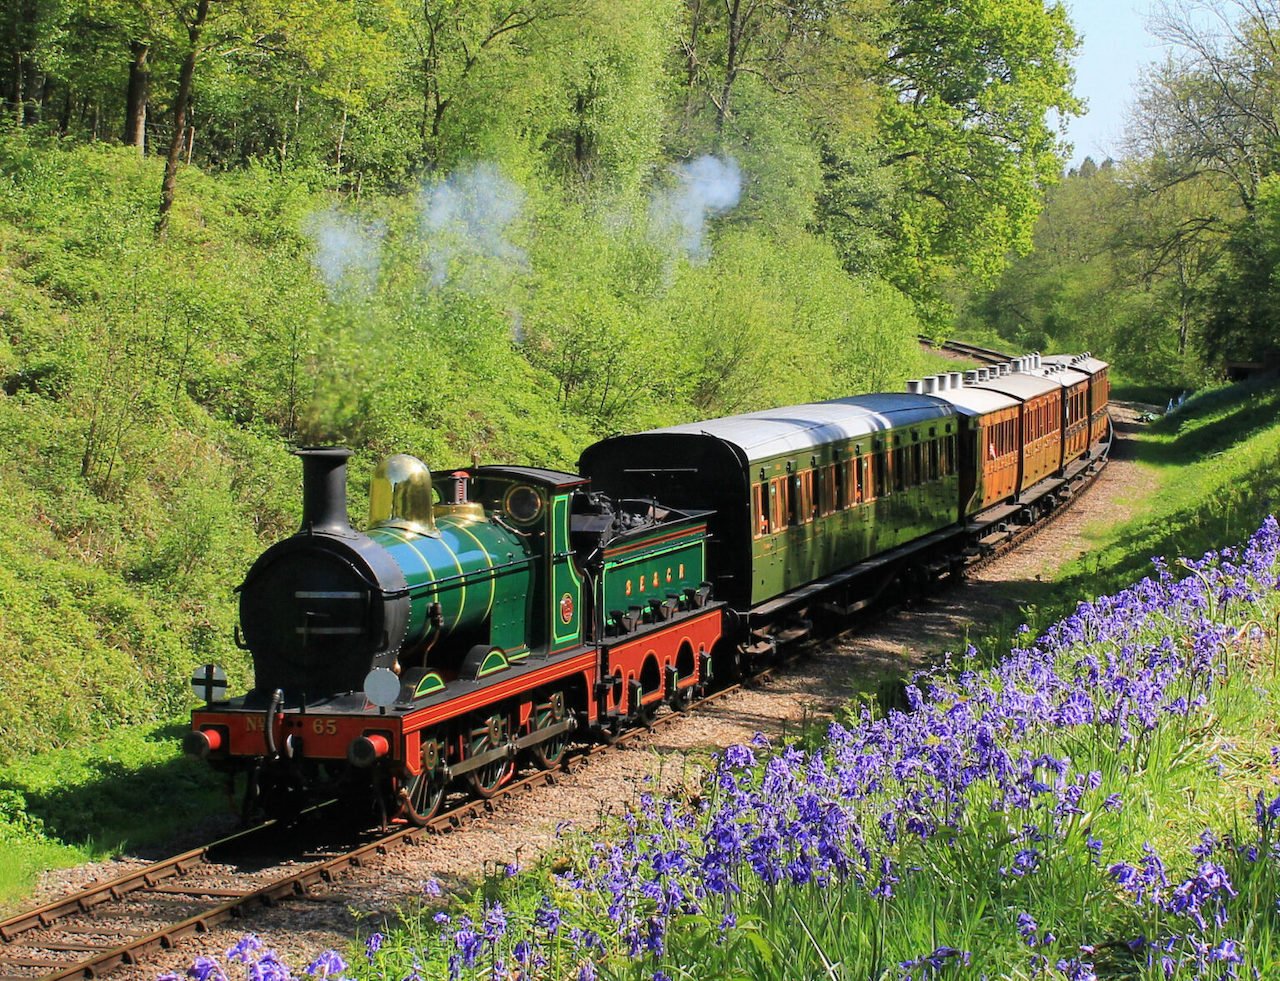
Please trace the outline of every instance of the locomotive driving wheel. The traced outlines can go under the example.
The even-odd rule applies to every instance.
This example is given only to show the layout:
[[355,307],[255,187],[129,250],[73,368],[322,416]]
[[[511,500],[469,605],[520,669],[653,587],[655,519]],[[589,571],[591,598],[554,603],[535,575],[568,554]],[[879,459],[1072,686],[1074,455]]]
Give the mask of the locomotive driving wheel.
[[442,746],[438,741],[432,738],[422,740],[421,761],[421,773],[406,777],[400,787],[400,816],[415,826],[424,827],[439,810],[448,781],[444,774]]
[[[568,732],[567,730],[535,745],[530,750],[530,755],[534,763],[541,769],[548,770],[558,765],[563,758],[568,745]],[[566,716],[564,692],[556,691],[551,694],[547,701],[536,704],[534,713],[535,731],[563,722]]]
[[[509,731],[509,721],[503,713],[497,713],[490,715],[474,714],[465,733],[466,739],[464,760],[507,747]],[[465,774],[467,781],[477,795],[486,799],[492,797],[510,778],[514,771],[514,765],[510,756],[504,755],[483,764]]]

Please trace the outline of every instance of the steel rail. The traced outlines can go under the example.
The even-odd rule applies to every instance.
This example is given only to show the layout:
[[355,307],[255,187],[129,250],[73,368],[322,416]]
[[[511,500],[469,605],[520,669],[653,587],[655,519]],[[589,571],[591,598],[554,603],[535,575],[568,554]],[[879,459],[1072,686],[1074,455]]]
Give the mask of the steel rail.
[[111,879],[88,883],[74,894],[19,913],[0,921],[0,941],[8,944],[31,929],[46,928],[71,915],[88,912],[105,902],[124,898],[137,891],[155,888],[201,865],[212,864],[214,852],[252,841],[275,827],[276,821],[267,821]]

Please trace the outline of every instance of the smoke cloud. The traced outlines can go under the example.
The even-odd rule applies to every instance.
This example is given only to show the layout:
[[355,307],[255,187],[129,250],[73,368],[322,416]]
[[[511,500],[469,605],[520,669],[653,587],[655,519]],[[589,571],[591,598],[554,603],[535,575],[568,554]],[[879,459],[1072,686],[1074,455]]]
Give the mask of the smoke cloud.
[[329,298],[334,301],[352,294],[367,296],[376,288],[381,259],[381,249],[386,230],[384,223],[363,224],[357,220],[334,209],[329,209],[311,217],[302,229],[312,240],[315,246],[312,263],[324,282]]
[[676,184],[658,193],[651,200],[650,215],[652,227],[660,237],[677,242],[680,249],[693,261],[706,261],[711,254],[706,239],[706,225],[709,217],[729,211],[739,203],[742,184],[741,171],[735,159],[706,155],[673,168]]
[[510,242],[506,233],[523,212],[525,197],[521,189],[503,176],[493,164],[481,163],[449,177],[446,181],[424,189],[421,200],[421,224],[429,239],[426,263],[431,286],[438,287],[449,278],[452,266],[459,261],[475,258],[498,260],[520,268],[528,264],[525,252]]

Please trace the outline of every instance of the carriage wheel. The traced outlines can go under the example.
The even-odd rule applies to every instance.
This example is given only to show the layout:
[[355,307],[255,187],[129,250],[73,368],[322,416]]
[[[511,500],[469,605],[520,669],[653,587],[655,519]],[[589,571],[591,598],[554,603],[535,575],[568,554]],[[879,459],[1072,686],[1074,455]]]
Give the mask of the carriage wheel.
[[[467,732],[466,759],[507,745],[509,728],[507,717],[499,712],[489,716],[473,715]],[[512,759],[504,757],[486,764],[465,774],[467,781],[477,795],[483,798],[491,798],[502,785],[508,781],[514,771]]]
[[420,827],[425,826],[438,811],[442,802],[447,782],[443,772],[441,745],[434,739],[428,739],[422,743],[421,772],[406,778],[401,785],[400,792],[401,805],[399,814],[410,823]]
[[[530,757],[539,768],[546,770],[552,769],[562,760],[567,749],[569,733],[565,731],[547,740],[537,744],[530,749]],[[565,717],[565,701],[563,692],[553,692],[548,701],[535,706],[535,731],[563,721]]]

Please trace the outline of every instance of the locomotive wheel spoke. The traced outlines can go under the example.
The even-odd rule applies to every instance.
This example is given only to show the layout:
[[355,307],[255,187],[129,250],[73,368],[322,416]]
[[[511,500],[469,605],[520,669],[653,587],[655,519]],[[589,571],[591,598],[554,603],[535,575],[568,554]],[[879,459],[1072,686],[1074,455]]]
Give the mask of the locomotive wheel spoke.
[[[530,748],[530,756],[536,766],[544,770],[552,769],[560,763],[568,746],[569,736],[565,731]],[[546,703],[537,704],[535,711],[536,729],[546,728],[563,720],[565,716],[565,700],[562,692],[554,692]]]
[[403,780],[400,790],[401,805],[399,815],[413,825],[425,827],[433,816],[439,811],[448,781],[444,776],[442,765],[442,751],[439,743],[432,739],[424,739],[422,745],[421,770],[419,774],[409,776]]
[[[501,712],[489,716],[473,715],[467,742],[467,756],[475,756],[506,744],[509,729],[507,719]],[[478,796],[487,799],[493,797],[503,784],[509,780],[514,771],[514,762],[508,758],[490,762],[466,774],[467,782]]]

